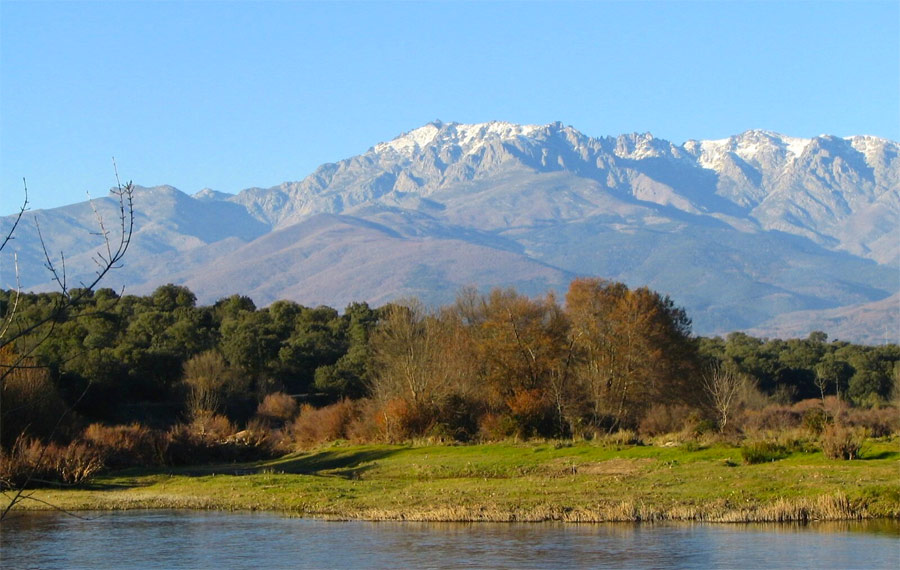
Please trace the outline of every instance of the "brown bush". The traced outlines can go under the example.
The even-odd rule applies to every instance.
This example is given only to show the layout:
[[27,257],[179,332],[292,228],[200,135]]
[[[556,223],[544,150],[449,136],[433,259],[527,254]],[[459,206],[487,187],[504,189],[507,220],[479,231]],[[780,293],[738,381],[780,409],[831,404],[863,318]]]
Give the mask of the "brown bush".
[[256,413],[262,420],[267,421],[280,426],[293,419],[296,415],[299,408],[297,403],[294,398],[282,392],[275,392],[275,393],[267,395],[259,405]]
[[426,435],[435,423],[436,413],[421,404],[412,404],[401,398],[395,398],[386,401],[380,407],[375,416],[375,423],[382,439],[391,442],[401,441]]
[[273,428],[270,422],[257,417],[249,421],[245,430],[240,431],[226,439],[225,444],[245,446],[262,450],[274,455],[287,453],[293,450],[283,430]]
[[6,345],[0,348],[0,366],[14,366],[0,384],[0,401],[3,405],[0,409],[0,422],[3,428],[0,432],[0,444],[9,450],[23,434],[33,437],[50,438],[56,431],[60,419],[65,413],[66,407],[50,377],[49,370],[38,365],[37,361],[31,358],[21,359],[14,354],[10,346]]
[[267,427],[264,434],[255,434],[248,430],[238,432],[228,417],[212,414],[202,414],[190,423],[176,425],[167,433],[168,445],[168,461],[174,464],[186,465],[216,462],[248,461],[272,457],[277,451],[270,443]]
[[486,413],[479,420],[479,434],[482,439],[488,441],[498,441],[510,438],[516,435],[518,427],[517,422],[508,414]]
[[223,442],[235,434],[237,430],[233,423],[224,415],[208,413],[201,413],[194,418],[186,427],[192,435],[198,438],[202,441],[212,443]]
[[686,428],[688,422],[692,415],[692,408],[682,405],[675,405],[655,404],[649,408],[640,422],[638,432],[643,436],[653,436],[674,433],[681,431]]
[[345,429],[346,438],[352,441],[359,442],[370,442],[379,440],[382,436],[381,432],[376,419],[380,414],[380,407],[376,401],[371,399],[364,399],[352,401],[346,400],[346,405],[352,405],[352,417]]
[[287,428],[288,435],[296,444],[303,446],[341,439],[353,439],[353,432],[352,428],[354,421],[359,415],[357,406],[352,400],[343,400],[340,402],[318,409],[306,404],[300,407],[300,413]]
[[516,389],[511,397],[506,399],[506,403],[516,424],[516,435],[523,437],[530,437],[536,435],[551,435],[552,427],[552,411],[545,393],[538,389]]
[[743,410],[736,418],[736,422],[742,431],[751,433],[772,432],[777,432],[789,430],[800,427],[801,423],[801,415],[786,406],[776,405],[770,405],[760,410],[749,409]]
[[104,467],[102,455],[100,451],[82,442],[74,442],[64,446],[53,443],[45,444],[36,439],[20,437],[9,452],[0,451],[0,488],[34,487],[49,484],[76,485],[87,481]]
[[[180,424],[173,427],[167,434],[167,462],[176,465],[193,465],[206,463],[248,461],[271,458],[277,451],[268,444],[269,439],[252,434],[247,431],[235,432],[229,421],[227,425],[207,427],[204,431],[198,430],[193,421],[192,424]],[[225,423],[217,419],[213,423]]]
[[896,433],[900,433],[900,410],[892,406],[866,409],[858,408],[851,408],[841,415],[841,419],[846,425],[858,428],[864,428],[871,437],[886,437]]
[[166,462],[168,439],[164,433],[136,423],[130,425],[106,426],[99,424],[91,424],[85,430],[82,437],[84,441],[102,452],[105,464],[111,468],[119,468],[133,466],[141,466],[162,465]]
[[852,428],[840,425],[828,425],[822,434],[822,449],[827,458],[838,459],[851,460],[859,457],[866,436],[865,429],[859,428]]
[[809,410],[814,409],[823,409],[823,400],[819,398],[813,398],[801,400],[795,403],[790,407],[792,411],[801,415],[801,416]]

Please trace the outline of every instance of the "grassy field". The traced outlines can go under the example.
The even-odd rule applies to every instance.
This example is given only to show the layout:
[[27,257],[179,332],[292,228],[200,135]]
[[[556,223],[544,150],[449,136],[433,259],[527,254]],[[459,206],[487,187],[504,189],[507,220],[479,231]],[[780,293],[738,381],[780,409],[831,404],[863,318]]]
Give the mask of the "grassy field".
[[462,446],[436,445],[360,445],[338,444],[270,461],[161,470],[127,470],[100,476],[88,487],[73,489],[42,489],[34,492],[35,500],[24,501],[20,508],[49,508],[46,503],[70,510],[93,509],[179,508],[286,511],[302,516],[348,519],[448,521],[533,521],[556,520],[578,522],[680,520],[729,522],[752,521],[827,520],[885,517],[900,518],[900,439],[870,441],[861,460],[831,461],[819,453],[794,452],[779,460],[755,465],[743,465],[739,448],[722,445],[700,448],[640,446],[609,446],[569,442],[511,443]]

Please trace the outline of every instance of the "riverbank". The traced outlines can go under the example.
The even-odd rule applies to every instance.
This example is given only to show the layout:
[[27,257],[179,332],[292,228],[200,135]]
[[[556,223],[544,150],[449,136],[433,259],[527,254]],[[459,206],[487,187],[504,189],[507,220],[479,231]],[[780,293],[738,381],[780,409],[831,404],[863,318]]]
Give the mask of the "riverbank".
[[269,461],[160,470],[128,470],[99,476],[86,488],[32,490],[34,500],[26,500],[15,507],[28,509],[105,510],[158,508],[281,511],[307,517],[373,520],[456,521],[548,521],[587,522],[680,520],[719,522],[752,522],[900,518],[900,439],[869,441],[860,460],[844,461],[827,460],[821,452],[795,452],[775,461],[752,465],[743,464],[739,448],[723,445],[700,448],[641,446],[615,446],[562,442],[510,443],[459,446],[441,445],[334,445]]

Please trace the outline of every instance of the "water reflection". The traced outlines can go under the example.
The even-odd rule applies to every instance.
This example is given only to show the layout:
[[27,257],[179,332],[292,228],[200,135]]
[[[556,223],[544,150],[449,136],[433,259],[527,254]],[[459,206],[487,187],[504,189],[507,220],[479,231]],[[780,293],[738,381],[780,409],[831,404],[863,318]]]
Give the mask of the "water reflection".
[[10,568],[239,568],[263,566],[277,568],[751,568],[900,568],[900,523],[893,521],[848,522],[801,525],[601,524],[497,524],[328,522],[284,517],[276,514],[181,511],[131,511],[87,514],[89,521],[52,513],[16,513],[0,530],[0,564]]

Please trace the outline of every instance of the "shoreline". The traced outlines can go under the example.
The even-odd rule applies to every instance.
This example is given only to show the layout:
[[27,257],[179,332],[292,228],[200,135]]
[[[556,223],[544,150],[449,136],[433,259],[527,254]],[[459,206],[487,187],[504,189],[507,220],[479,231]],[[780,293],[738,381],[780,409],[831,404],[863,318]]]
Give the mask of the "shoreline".
[[740,449],[722,445],[697,450],[644,446],[605,447],[588,444],[509,443],[463,446],[339,445],[261,462],[168,469],[132,469],[98,476],[88,487],[32,490],[34,499],[17,504],[13,511],[63,509],[67,511],[149,509],[188,509],[234,511],[267,511],[327,520],[446,522],[563,522],[570,523],[649,522],[758,523],[900,519],[900,451],[895,438],[870,444],[869,459],[838,461],[824,459],[821,453],[796,452],[783,459],[760,465],[740,465]]

